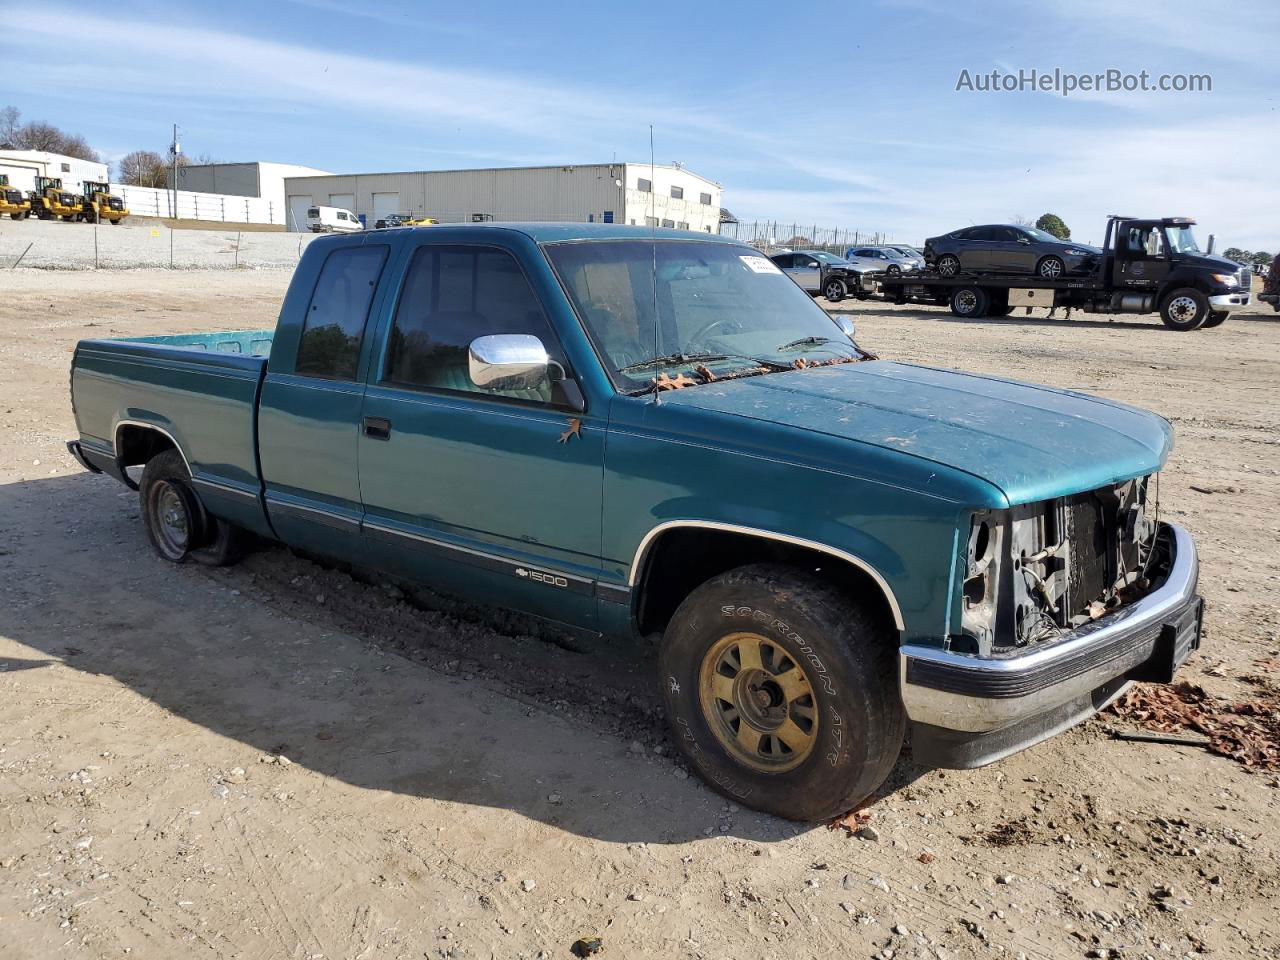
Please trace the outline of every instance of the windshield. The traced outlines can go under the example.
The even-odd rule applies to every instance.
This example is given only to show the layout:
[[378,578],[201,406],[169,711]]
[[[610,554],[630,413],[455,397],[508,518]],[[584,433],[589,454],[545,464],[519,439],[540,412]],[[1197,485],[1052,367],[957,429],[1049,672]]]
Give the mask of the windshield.
[[1200,249],[1194,237],[1191,226],[1176,227],[1166,226],[1166,234],[1169,248],[1174,252],[1181,253],[1199,253]]
[[655,377],[703,368],[719,377],[739,371],[793,364],[802,358],[809,361],[858,358],[861,354],[815,301],[763,255],[747,247],[717,241],[635,240],[554,243],[544,247],[616,387],[628,393],[651,389]]

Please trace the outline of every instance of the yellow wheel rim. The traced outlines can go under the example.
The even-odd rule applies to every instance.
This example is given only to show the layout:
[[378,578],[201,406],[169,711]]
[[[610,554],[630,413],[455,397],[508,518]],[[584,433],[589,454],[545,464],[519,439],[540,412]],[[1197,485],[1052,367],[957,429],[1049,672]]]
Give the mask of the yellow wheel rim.
[[756,633],[743,632],[726,635],[713,644],[704,656],[700,671],[699,690],[701,707],[709,728],[728,752],[747,767],[760,772],[779,773],[793,769],[809,756],[818,738],[819,717],[811,683],[803,667],[780,646]]

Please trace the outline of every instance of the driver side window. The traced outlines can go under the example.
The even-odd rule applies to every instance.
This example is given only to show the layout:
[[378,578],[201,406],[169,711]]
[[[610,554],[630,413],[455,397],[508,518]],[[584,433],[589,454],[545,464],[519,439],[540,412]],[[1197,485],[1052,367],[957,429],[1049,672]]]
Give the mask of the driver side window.
[[471,247],[423,246],[417,251],[405,277],[390,336],[384,378],[385,383],[417,388],[474,393],[534,402],[553,403],[553,391],[550,382],[533,389],[486,389],[473,384],[469,374],[469,345],[477,337],[495,334],[530,334],[539,338],[551,358],[564,366],[565,361],[541,306],[514,257],[502,250]]

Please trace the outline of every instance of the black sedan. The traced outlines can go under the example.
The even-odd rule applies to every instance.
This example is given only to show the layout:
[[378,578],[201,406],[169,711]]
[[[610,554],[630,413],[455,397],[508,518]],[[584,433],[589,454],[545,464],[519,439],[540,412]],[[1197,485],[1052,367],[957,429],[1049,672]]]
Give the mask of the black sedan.
[[401,226],[408,220],[413,218],[413,214],[399,213],[388,214],[381,218],[378,218],[375,223],[375,229],[381,229]]
[[953,276],[963,273],[1029,274],[1052,280],[1071,274],[1086,273],[1095,268],[1101,252],[1098,248],[1062,240],[1038,228],[1010,225],[985,225],[965,228],[925,241],[924,252],[926,263],[935,267],[941,276]]

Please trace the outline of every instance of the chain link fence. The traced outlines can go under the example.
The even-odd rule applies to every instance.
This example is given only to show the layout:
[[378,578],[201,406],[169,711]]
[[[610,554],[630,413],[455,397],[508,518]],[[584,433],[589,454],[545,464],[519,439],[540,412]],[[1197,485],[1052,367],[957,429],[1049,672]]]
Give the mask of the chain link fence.
[[720,223],[720,235],[749,244],[766,253],[782,249],[817,249],[841,255],[852,246],[885,244],[895,241],[893,235],[883,231],[861,230],[855,228],[823,227],[796,221],[788,222],[777,220],[741,220]]

